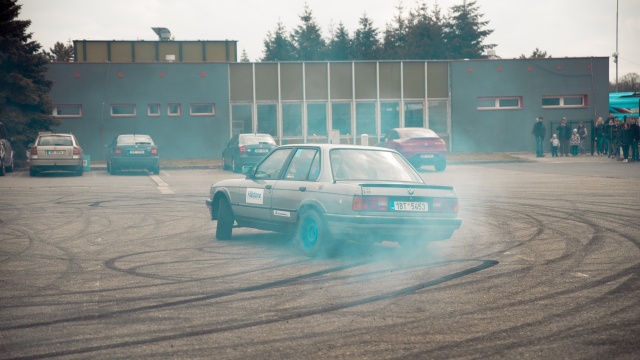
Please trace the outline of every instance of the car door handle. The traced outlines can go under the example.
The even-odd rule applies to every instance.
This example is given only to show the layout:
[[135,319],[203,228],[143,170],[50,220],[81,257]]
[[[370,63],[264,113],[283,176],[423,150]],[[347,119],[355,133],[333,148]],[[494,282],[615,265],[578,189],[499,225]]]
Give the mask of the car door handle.
[[270,190],[272,187],[272,185],[267,185],[266,184],[265,189]]
[[307,188],[303,186],[301,187],[299,187],[299,191],[303,192],[306,191]]

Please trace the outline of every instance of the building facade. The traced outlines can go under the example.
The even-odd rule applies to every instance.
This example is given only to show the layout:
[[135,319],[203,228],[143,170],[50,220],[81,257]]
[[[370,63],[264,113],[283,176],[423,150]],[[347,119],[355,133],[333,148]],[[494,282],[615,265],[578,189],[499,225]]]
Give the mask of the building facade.
[[608,58],[588,58],[434,61],[267,62],[251,63],[201,61],[97,62],[51,63],[47,75],[55,83],[50,95],[55,106],[54,115],[63,121],[57,131],[74,132],[92,159],[104,160],[104,147],[119,133],[143,133],[151,135],[158,144],[162,158],[220,158],[222,150],[232,134],[244,132],[270,133],[280,143],[336,141],[337,133],[341,142],[374,145],[390,128],[408,126],[431,127],[444,138],[451,152],[487,152],[532,151],[535,147],[531,129],[536,116],[543,116],[549,123],[564,116],[571,120],[590,121],[608,113]]

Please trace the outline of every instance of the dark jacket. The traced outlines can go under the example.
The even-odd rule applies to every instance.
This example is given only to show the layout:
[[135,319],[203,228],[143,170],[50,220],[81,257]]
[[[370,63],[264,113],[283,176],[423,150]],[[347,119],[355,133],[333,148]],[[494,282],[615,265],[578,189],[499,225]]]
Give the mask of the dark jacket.
[[620,131],[620,144],[625,145],[629,145],[631,144],[632,136],[632,130],[630,129],[625,129],[623,126]]
[[616,138],[617,134],[617,127],[614,122],[614,124],[607,124],[609,123],[605,124],[605,135],[607,138],[611,140]]
[[596,126],[595,131],[595,135],[597,138],[604,137],[606,136],[605,127],[605,125],[604,124],[600,124]]
[[636,141],[640,140],[640,127],[637,123],[635,124],[631,124],[630,128],[631,134],[631,139],[632,141]]
[[563,126],[562,124],[556,128],[557,132],[558,139],[563,140],[568,140],[570,139],[572,134],[572,130],[569,125],[567,125]]
[[544,137],[546,133],[546,130],[543,122],[541,121],[536,121],[533,127],[532,134],[536,136]]

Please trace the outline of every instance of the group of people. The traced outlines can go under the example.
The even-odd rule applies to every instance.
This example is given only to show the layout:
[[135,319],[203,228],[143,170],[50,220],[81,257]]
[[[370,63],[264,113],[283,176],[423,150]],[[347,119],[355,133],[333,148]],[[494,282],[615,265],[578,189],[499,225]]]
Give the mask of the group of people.
[[[631,154],[631,161],[640,161],[638,145],[640,138],[640,125],[635,117],[629,117],[621,119],[609,114],[606,124],[600,116],[596,122],[593,135],[597,150],[593,152],[600,156],[606,155],[610,158],[617,159],[622,151],[623,162],[628,162]],[[587,129],[583,122],[579,123],[578,127],[573,129],[567,124],[567,119],[563,117],[560,124],[556,127],[556,131],[550,139],[551,147],[551,153],[553,157],[586,155],[584,144],[588,135]],[[546,131],[543,117],[538,117],[532,131],[536,139],[536,157],[545,157],[543,150]]]

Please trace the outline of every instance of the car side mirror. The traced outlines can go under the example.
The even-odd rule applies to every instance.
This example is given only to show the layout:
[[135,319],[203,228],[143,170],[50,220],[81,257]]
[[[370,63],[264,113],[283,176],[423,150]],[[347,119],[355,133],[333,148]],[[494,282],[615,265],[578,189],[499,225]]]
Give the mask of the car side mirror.
[[34,145],[34,143],[29,143],[28,145],[28,149],[31,149]]
[[242,168],[242,172],[244,175],[251,176],[253,175],[253,170],[254,170],[252,166],[243,166]]

